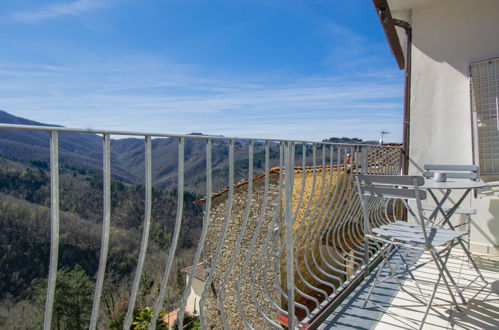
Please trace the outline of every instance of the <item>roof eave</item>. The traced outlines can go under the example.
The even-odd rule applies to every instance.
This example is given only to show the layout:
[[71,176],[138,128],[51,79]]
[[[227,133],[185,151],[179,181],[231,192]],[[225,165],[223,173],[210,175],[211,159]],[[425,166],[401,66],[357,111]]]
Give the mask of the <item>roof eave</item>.
[[372,0],[375,7],[386,37],[390,46],[391,51],[397,62],[399,67],[401,70],[405,68],[405,59],[395,26],[392,24],[391,20],[392,18],[389,6],[387,0]]

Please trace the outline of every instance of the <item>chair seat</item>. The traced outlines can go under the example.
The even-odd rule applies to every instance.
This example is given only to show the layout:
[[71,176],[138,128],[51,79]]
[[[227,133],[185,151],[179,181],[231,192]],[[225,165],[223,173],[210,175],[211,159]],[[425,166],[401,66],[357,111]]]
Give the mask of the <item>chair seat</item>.
[[[476,214],[476,209],[466,208],[457,208],[455,212],[455,214],[459,214],[470,215]],[[436,208],[436,206],[432,205],[422,205],[422,209],[426,211],[434,211]],[[446,208],[444,207],[443,209],[446,213],[450,211],[450,208]]]
[[[383,225],[378,228],[372,229],[372,232],[378,235],[402,242],[421,244],[425,244],[425,241],[421,225],[409,223],[402,221],[396,221],[396,222]],[[429,243],[434,246],[441,246],[450,242],[459,237],[466,235],[467,232],[427,227],[425,228],[429,239]]]

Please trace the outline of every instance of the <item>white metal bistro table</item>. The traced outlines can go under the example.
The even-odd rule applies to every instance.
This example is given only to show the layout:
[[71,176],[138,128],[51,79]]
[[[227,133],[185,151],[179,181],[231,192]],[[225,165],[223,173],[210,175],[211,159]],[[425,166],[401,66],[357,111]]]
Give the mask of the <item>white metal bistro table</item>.
[[[463,180],[448,180],[444,182],[438,182],[428,178],[420,188],[426,189],[436,204],[435,210],[432,213],[429,218],[432,223],[436,218],[440,212],[443,217],[443,223],[449,226],[450,229],[457,230],[450,221],[451,216],[452,216],[472,190],[479,188],[483,188],[487,186],[487,184],[479,181],[474,181],[462,179]],[[466,254],[478,275],[482,281],[487,282],[478,268],[469,251],[460,237],[458,239],[459,244]],[[446,211],[443,206],[445,202],[449,199],[451,192],[456,190],[459,190],[463,192],[460,198],[455,202],[453,202],[453,206]],[[444,190],[445,192],[440,199],[435,195],[434,190]]]
[[[435,219],[439,212],[444,216],[444,221],[451,229],[455,229],[450,222],[449,219],[455,212],[473,189],[482,188],[487,186],[487,184],[479,181],[463,180],[448,180],[444,182],[438,182],[428,178],[420,188],[426,189],[436,204],[435,209],[429,219],[431,220]],[[445,212],[443,206],[448,199],[453,190],[461,190],[464,192],[461,196],[447,212]],[[433,190],[445,190],[444,194],[439,201]]]

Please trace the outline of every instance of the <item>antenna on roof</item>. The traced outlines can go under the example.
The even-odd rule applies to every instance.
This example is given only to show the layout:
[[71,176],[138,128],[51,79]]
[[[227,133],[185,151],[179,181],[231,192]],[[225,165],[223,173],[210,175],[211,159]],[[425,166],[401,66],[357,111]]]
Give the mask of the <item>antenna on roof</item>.
[[380,145],[383,145],[384,137],[384,135],[387,135],[391,133],[387,131],[382,131],[380,132],[381,134],[381,138],[379,142]]

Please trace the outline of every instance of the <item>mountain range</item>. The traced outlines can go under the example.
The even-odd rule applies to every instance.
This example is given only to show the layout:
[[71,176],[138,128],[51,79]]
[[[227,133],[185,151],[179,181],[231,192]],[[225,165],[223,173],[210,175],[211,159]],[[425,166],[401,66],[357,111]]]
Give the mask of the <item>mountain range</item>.
[[[69,166],[102,172],[102,137],[96,134],[86,133],[74,133],[60,132],[59,137],[59,158],[61,163]],[[0,129],[0,155],[20,161],[38,161],[49,162],[50,152],[50,138],[48,132],[38,131]],[[111,170],[113,178],[125,183],[136,184],[144,184],[144,156],[145,144],[142,138],[111,139]],[[153,138],[152,143],[153,177],[153,183],[156,188],[168,190],[176,189],[177,185],[178,157],[177,138]],[[197,192],[204,192],[204,185],[206,172],[205,143],[202,139],[186,139],[185,146],[185,177],[186,189]],[[228,148],[227,141],[214,139],[212,153],[213,188],[218,189],[227,185],[228,161],[227,162]],[[60,126],[46,124],[15,116],[4,111],[0,110],[0,123],[24,125],[51,126]],[[248,149],[247,144],[237,143],[235,148],[236,174],[236,180],[241,179],[245,176],[240,170],[247,166],[241,166],[241,162],[248,158]],[[255,159],[262,158],[263,152],[263,147],[255,146]],[[276,153],[272,151],[272,166],[277,165]],[[255,170],[262,170],[257,162]]]
[[[63,165],[102,173],[102,136],[90,133],[74,133],[60,132],[59,137],[59,159]],[[14,130],[0,129],[0,155],[16,160],[49,162],[50,144],[49,132],[24,130]],[[145,147],[143,138],[125,138],[119,139],[113,138],[111,142],[111,170],[113,179],[130,184],[144,184],[144,153]],[[153,183],[157,189],[171,190],[177,188],[178,155],[177,138],[152,138]],[[187,138],[185,144],[185,161],[184,165],[185,179],[185,189],[197,193],[205,193],[206,160],[205,156],[206,152],[204,140]],[[227,140],[213,140],[212,157],[213,190],[220,189],[228,185],[228,145]],[[238,141],[235,145],[235,183],[248,177],[248,141]],[[0,123],[24,125],[51,126],[60,126],[46,124],[15,116],[4,111],[0,110]],[[256,144],[254,150],[254,175],[263,170],[264,162],[264,150],[262,144]],[[270,167],[278,166],[279,153],[277,144],[271,144]],[[335,142],[363,142],[359,139],[339,138],[330,138],[324,141]],[[307,153],[308,163],[311,164],[310,149]],[[301,149],[297,148],[297,156]],[[196,136],[200,133],[191,133]],[[317,152],[319,158],[321,153]]]

